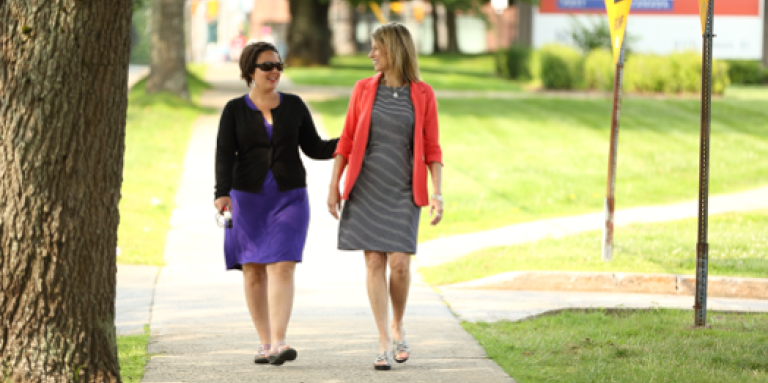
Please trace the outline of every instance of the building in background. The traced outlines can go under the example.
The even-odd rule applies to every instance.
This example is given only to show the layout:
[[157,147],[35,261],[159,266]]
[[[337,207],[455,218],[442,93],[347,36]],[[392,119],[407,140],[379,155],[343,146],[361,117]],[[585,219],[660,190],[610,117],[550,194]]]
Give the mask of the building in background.
[[[606,19],[603,0],[539,0],[539,6],[533,6],[527,37],[518,37],[518,11],[521,6],[519,0],[509,7],[509,1],[485,2],[479,10],[482,16],[469,11],[457,12],[456,23],[459,51],[467,54],[490,52],[508,47],[516,41],[527,39],[536,47],[555,42],[571,44],[569,31],[575,20],[587,25],[599,18]],[[250,41],[266,40],[274,43],[284,58],[287,53],[287,34],[290,17],[289,0],[190,0],[190,60],[195,61],[218,61],[229,59],[229,50],[234,40],[242,33]],[[424,0],[386,2],[380,6],[371,3],[354,7],[342,0],[330,0],[331,4],[329,15],[335,54],[342,55],[367,52],[370,47],[370,34],[385,20],[403,23],[409,28],[421,54],[433,54],[434,39],[438,38],[438,46],[443,49],[447,46],[446,9],[439,3],[436,10],[437,20],[433,20],[431,2]],[[633,37],[633,50],[640,52],[666,54],[677,50],[701,50],[701,32],[697,0],[634,0],[627,33]],[[716,2],[716,22],[715,57],[727,59],[761,59],[763,39],[762,0],[731,0]],[[438,26],[436,37],[433,26],[436,21]]]
[[[647,53],[667,54],[675,51],[690,50],[700,51],[702,46],[701,25],[698,0],[633,0],[627,28],[627,34],[636,38],[632,46],[635,51]],[[757,60],[762,57],[763,23],[762,16],[765,11],[761,6],[762,0],[725,0],[715,2],[715,22],[714,57],[722,59],[744,59]],[[598,17],[605,17],[605,9],[603,0],[540,0],[540,5],[534,11],[534,28],[533,39],[535,48],[553,42],[569,44],[568,30],[573,22],[574,18],[586,24]]]

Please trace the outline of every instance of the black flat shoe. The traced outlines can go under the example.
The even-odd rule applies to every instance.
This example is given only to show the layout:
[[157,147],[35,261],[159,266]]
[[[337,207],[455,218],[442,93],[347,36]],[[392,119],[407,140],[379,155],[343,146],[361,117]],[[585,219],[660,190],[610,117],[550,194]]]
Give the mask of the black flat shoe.
[[282,365],[286,361],[292,361],[296,359],[298,354],[297,351],[289,346],[277,353],[270,354],[269,359],[269,363],[273,365],[278,366]]

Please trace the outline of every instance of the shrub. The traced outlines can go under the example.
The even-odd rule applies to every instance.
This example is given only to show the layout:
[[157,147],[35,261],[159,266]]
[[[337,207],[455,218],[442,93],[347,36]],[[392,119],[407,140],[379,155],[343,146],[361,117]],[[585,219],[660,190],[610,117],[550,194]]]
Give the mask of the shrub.
[[747,60],[727,60],[728,68],[728,74],[732,83],[737,84],[763,84],[768,83],[768,69],[764,69],[759,61]]
[[496,51],[495,56],[496,74],[502,77],[520,80],[527,80],[532,78],[531,67],[531,59],[533,51],[531,48],[518,45],[514,45],[508,49]]
[[580,86],[580,82],[582,77],[582,63],[583,59],[581,54],[573,48],[558,44],[551,44],[543,46],[539,51],[538,64],[542,83],[546,89],[574,89]]
[[729,75],[729,65],[727,62],[720,60],[713,60],[712,83],[712,94],[724,94],[725,90],[731,83]]
[[[628,57],[624,72],[624,89],[630,92],[677,93],[693,93],[701,91],[702,64],[702,56],[695,52],[682,52],[672,54],[668,56],[663,56],[648,54],[634,54]],[[728,77],[728,66],[725,62],[718,60],[713,60],[713,69],[712,92],[716,94],[723,94],[730,81]]]
[[518,45],[514,45],[507,50],[506,64],[508,73],[510,78],[523,80],[531,78],[531,73],[530,66],[532,49],[528,47]]
[[496,75],[505,78],[510,78],[508,69],[507,64],[507,54],[508,54],[506,50],[499,49],[494,53],[495,71]]
[[595,49],[588,54],[584,61],[584,79],[585,87],[589,89],[594,89],[607,91],[613,89],[615,74],[615,68],[613,55],[610,51],[603,49]]

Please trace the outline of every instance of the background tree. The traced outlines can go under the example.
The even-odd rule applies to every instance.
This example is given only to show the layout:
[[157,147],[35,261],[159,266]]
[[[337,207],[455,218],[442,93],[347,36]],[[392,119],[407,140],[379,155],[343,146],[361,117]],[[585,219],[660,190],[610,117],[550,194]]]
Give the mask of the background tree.
[[116,234],[119,218],[118,207],[122,178],[127,99],[127,74],[132,4],[131,0],[99,1],[53,0],[44,2],[27,0],[0,0],[0,270],[0,353],[2,360],[2,382],[27,383],[79,382],[83,383],[120,382],[115,333]]
[[333,54],[331,30],[329,26],[329,18],[330,0],[289,0],[291,19],[288,31],[288,52],[286,60],[289,66],[307,66],[328,65]]
[[151,18],[150,72],[147,79],[146,91],[150,93],[164,91],[171,92],[183,98],[189,99],[187,80],[187,76],[185,55],[184,0],[152,0]]
[[439,32],[439,23],[438,2],[434,0],[430,0],[432,20],[433,42],[433,54],[441,53],[442,49],[440,45]]

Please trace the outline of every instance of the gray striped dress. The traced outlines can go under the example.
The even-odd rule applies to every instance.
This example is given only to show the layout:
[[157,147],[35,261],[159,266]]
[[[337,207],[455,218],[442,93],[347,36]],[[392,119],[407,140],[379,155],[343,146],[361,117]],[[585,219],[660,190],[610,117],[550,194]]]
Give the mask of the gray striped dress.
[[397,97],[393,97],[396,89],[379,85],[371,116],[369,137],[362,168],[343,208],[340,222],[338,247],[342,250],[365,250],[387,252],[402,252],[412,254],[416,253],[420,208],[413,201],[412,181],[414,112],[409,87],[397,88]]

